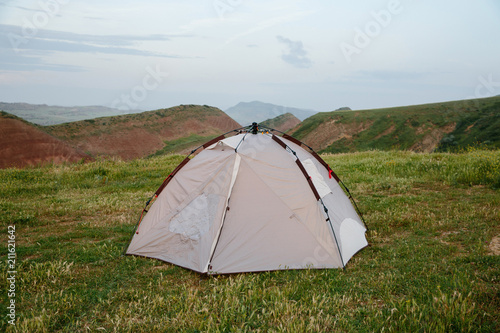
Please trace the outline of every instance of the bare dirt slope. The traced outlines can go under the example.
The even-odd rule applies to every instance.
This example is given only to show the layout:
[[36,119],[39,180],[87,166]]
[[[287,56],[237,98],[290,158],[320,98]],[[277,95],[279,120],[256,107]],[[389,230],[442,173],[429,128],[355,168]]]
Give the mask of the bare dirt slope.
[[39,129],[34,125],[2,111],[0,114],[0,168],[17,167],[25,167],[31,165],[35,165],[48,163],[77,162],[83,160],[92,159],[83,152],[48,134]]
[[118,156],[126,160],[148,156],[162,150],[166,153],[171,152],[184,152],[203,143],[216,136],[241,126],[219,109],[214,107],[194,105],[180,105],[180,106],[135,114],[99,118],[45,127],[49,133],[94,156]]

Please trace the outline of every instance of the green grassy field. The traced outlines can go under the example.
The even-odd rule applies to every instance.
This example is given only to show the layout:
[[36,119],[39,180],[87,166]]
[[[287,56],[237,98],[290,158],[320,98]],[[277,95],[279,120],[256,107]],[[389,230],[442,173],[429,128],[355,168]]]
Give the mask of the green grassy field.
[[[370,246],[355,255],[345,269],[280,271],[219,276],[206,276],[155,260],[121,255],[145,202],[184,156],[171,155],[131,161],[101,160],[89,164],[57,165],[20,170],[14,169],[0,170],[0,221],[2,225],[1,268],[1,332],[129,332],[202,331],[377,332],[499,332],[499,290],[500,256],[489,251],[491,240],[500,233],[500,151],[471,150],[458,154],[444,153],[422,154],[407,152],[368,152],[323,156],[355,195],[370,230],[367,234]],[[7,322],[8,282],[7,251],[8,226],[15,226],[17,263],[15,279],[16,322],[14,327]]]

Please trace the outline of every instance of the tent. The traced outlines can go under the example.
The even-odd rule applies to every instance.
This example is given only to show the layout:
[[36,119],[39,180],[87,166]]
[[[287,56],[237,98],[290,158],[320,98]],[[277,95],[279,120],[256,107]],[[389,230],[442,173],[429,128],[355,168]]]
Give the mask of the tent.
[[366,228],[349,193],[347,189],[325,161],[310,148],[292,137],[285,134],[279,136],[275,130],[259,128],[256,123],[248,127],[237,130],[233,136],[226,134],[213,139],[191,153],[202,150],[192,158],[186,157],[165,180],[146,205],[125,254],[155,258],[202,273],[217,274],[288,269],[321,268],[343,268],[353,255],[368,244],[365,237]]

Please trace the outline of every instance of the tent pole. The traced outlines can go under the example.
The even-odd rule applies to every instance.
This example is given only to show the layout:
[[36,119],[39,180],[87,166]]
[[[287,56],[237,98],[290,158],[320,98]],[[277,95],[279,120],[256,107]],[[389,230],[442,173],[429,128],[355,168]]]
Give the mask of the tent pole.
[[325,212],[327,216],[327,220],[331,228],[339,254],[342,264],[342,268],[345,268],[345,265],[338,241],[333,227],[331,219],[329,215],[328,210],[324,203],[322,199],[320,197],[320,201],[323,206]]

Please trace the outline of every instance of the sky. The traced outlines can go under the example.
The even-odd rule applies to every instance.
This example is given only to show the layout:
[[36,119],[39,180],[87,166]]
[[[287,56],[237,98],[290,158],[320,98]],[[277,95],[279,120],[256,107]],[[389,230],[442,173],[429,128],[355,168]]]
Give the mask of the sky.
[[224,110],[240,102],[259,101],[291,107],[328,111],[347,106],[355,110],[429,103],[500,95],[500,0],[390,0],[350,1],[328,0],[188,0],[98,1],[63,0],[11,1],[0,1],[0,101],[70,106],[100,105],[129,110],[152,110],[184,104],[213,105]]

